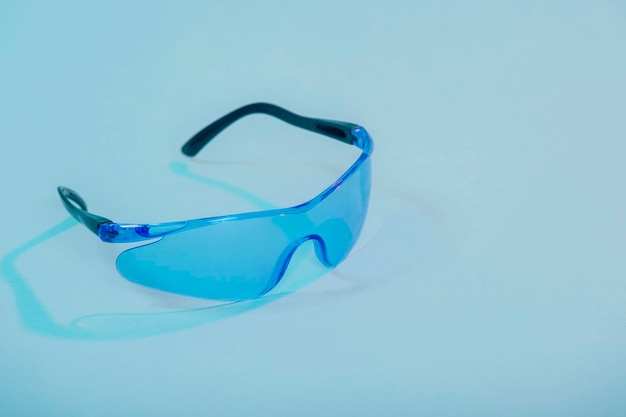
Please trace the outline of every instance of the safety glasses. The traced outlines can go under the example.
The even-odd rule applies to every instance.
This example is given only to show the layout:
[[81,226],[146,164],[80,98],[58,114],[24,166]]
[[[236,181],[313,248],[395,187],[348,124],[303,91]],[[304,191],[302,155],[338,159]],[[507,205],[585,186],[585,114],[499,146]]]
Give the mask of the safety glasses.
[[138,242],[152,240],[146,244],[128,249],[119,255],[116,262],[119,273],[131,282],[178,294],[220,300],[242,300],[261,296],[276,286],[282,277],[295,250],[304,242],[313,241],[317,258],[328,267],[334,267],[344,260],[358,239],[366,215],[370,192],[371,167],[369,158],[374,148],[370,136],[363,127],[350,123],[303,117],[269,103],[255,103],[239,108],[210,124],[190,139],[182,148],[183,155],[193,157],[220,132],[236,121],[250,114],[261,113],[270,115],[290,124],[358,147],[363,153],[335,182],[314,198],[304,203],[288,208],[154,224],[130,224],[118,223],[88,211],[86,203],[77,193],[66,187],[58,186],[58,192],[67,211],[105,242],[118,243]]

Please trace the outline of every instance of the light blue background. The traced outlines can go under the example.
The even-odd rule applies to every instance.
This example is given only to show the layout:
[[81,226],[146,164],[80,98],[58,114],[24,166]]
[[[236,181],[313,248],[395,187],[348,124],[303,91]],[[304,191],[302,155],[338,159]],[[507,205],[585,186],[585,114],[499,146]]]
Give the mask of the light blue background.
[[[8,416],[208,416],[350,416],[626,416],[626,231],[625,210],[626,8],[623,2],[358,2],[354,1],[124,2],[36,2],[3,0],[0,4],[0,152],[3,278],[0,282],[0,414]],[[358,252],[330,275],[303,253],[284,296],[225,308],[136,288],[117,275],[113,266],[117,248],[98,243],[92,236],[67,222],[54,188],[62,184],[80,191],[95,212],[120,221],[156,221],[225,213],[255,192],[279,205],[313,195],[318,176],[299,167],[343,154],[332,144],[259,117],[233,129],[206,159],[243,160],[243,164],[195,164],[192,169],[214,177],[215,198],[195,205],[196,191],[212,188],[175,174],[179,146],[207,122],[238,106],[263,99],[302,114],[363,123],[375,138],[373,208]],[[251,161],[266,162],[277,171],[265,177],[253,174]],[[305,162],[280,167],[296,157]],[[291,289],[315,281],[298,292]]]

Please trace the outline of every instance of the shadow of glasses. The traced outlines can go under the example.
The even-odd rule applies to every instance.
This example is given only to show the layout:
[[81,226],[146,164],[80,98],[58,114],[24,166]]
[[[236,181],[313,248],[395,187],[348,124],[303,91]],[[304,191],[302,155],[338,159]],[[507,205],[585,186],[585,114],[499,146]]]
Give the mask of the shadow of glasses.
[[[73,218],[67,218],[39,235],[13,250],[0,260],[0,270],[13,292],[18,314],[25,329],[38,334],[59,338],[81,340],[115,340],[148,337],[190,329],[247,312],[282,298],[320,278],[328,273],[328,269],[311,273],[277,293],[271,293],[259,298],[197,308],[174,311],[145,313],[102,313],[80,316],[67,323],[59,323],[37,296],[25,277],[20,273],[16,266],[18,259],[34,248],[68,231],[78,224]],[[260,210],[268,210],[278,208],[254,194],[233,185],[201,176],[191,172],[187,164],[180,162],[172,162],[169,167],[173,173],[204,184],[235,194],[252,204]],[[302,257],[295,254],[290,263],[295,266],[302,262]]]
[[[297,305],[301,305],[306,295],[299,291],[330,273],[333,277],[332,283],[315,295],[326,297],[332,295],[345,295],[359,291],[371,285],[412,272],[417,262],[426,262],[438,251],[441,225],[446,223],[446,215],[408,191],[383,182],[383,187],[378,190],[386,194],[375,200],[388,204],[393,201],[404,202],[404,213],[392,210],[369,221],[380,224],[372,226],[370,236],[363,236],[351,254],[337,269],[330,270],[323,267],[298,270],[298,280],[292,280],[259,298],[202,307],[160,312],[129,313],[113,312],[82,315],[64,322],[57,321],[16,266],[18,260],[31,250],[67,232],[79,224],[72,218],[66,219],[13,250],[0,260],[0,271],[13,293],[19,318],[27,331],[46,336],[74,340],[114,340],[142,338],[187,330],[252,311],[289,295]],[[180,162],[172,162],[169,167],[174,174],[226,191],[242,198],[261,210],[273,209],[277,207],[254,194],[228,183],[205,177],[192,172],[187,164]],[[307,262],[306,254],[297,250],[289,265],[291,269]],[[287,302],[284,308],[291,308],[291,303]]]

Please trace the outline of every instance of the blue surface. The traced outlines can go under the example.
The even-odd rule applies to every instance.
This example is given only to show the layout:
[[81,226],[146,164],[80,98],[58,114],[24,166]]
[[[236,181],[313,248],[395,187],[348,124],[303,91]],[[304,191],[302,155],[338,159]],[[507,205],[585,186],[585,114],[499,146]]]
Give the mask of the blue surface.
[[[626,412],[626,195],[624,185],[626,82],[626,8],[622,2],[431,2],[270,2],[110,2],[99,4],[3,1],[0,5],[0,175],[3,194],[0,297],[0,415],[90,416],[251,415],[624,416]],[[117,276],[113,263],[120,250],[69,224],[55,190],[60,183],[80,191],[94,211],[121,221],[156,222],[223,214],[248,209],[260,201],[283,207],[321,190],[339,169],[354,160],[339,147],[261,117],[235,128],[188,169],[195,182],[175,174],[184,159],[177,150],[197,129],[237,106],[260,100],[274,102],[298,113],[364,124],[374,138],[372,207],[357,249],[340,267],[330,272],[319,266],[309,244],[270,300],[222,306],[142,288]]]

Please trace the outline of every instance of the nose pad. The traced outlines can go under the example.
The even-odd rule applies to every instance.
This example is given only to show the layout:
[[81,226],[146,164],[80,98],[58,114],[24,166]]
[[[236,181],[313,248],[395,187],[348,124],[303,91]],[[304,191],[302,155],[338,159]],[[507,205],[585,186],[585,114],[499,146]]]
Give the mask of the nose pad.
[[327,267],[331,268],[337,265],[332,263],[331,262],[328,255],[328,250],[325,241],[321,237],[317,235],[311,238],[314,242],[314,249],[317,257],[319,261]]
[[269,282],[267,287],[262,294],[265,294],[277,286],[283,277],[295,252],[305,243],[312,240],[314,245],[314,249],[317,259],[326,267],[335,267],[329,260],[327,254],[326,244],[320,236],[316,235],[308,235],[293,242],[283,250],[276,264],[272,276],[275,278]]
[[330,219],[318,226],[317,234],[315,235],[316,253],[321,262],[330,267],[335,267],[347,256],[355,241],[356,237],[349,225],[344,219]]

